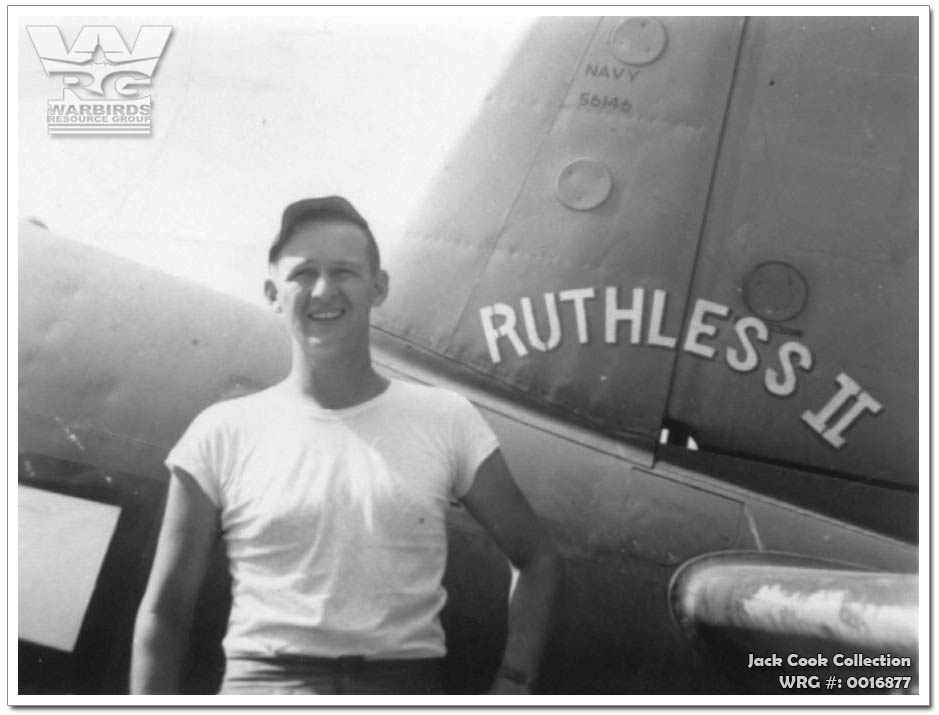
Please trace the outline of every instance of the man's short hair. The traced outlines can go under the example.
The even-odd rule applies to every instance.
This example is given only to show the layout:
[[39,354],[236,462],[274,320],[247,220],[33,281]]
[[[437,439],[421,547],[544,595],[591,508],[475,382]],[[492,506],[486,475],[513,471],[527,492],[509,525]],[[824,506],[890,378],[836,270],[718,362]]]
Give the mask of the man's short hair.
[[269,265],[273,265],[278,259],[283,248],[299,226],[305,223],[321,220],[343,220],[361,228],[366,235],[368,260],[373,271],[378,271],[380,267],[380,254],[377,244],[368,224],[348,200],[339,196],[302,199],[288,205],[283,212],[281,226],[270,247],[268,254]]

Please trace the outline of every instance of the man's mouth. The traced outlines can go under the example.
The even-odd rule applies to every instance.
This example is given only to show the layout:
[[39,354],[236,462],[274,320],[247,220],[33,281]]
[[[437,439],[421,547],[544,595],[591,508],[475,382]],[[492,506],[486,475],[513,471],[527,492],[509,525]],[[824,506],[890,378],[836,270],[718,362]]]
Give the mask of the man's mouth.
[[344,315],[345,311],[340,309],[334,310],[326,310],[312,311],[307,313],[307,317],[311,320],[319,322],[328,322],[338,320]]

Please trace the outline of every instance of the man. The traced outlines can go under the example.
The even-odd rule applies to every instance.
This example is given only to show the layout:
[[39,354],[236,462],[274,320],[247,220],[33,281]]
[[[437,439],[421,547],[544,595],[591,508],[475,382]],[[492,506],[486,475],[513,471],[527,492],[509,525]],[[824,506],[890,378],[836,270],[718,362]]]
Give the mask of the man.
[[199,415],[167,458],[171,476],[165,515],[150,580],[136,622],[131,679],[134,693],[178,693],[195,602],[217,537],[224,537],[233,581],[233,604],[224,646],[227,662],[221,693],[441,693],[437,667],[446,651],[438,614],[446,598],[441,582],[446,558],[445,510],[457,498],[500,546],[519,573],[509,608],[509,632],[503,660],[491,694],[527,693],[536,677],[562,572],[557,552],[509,473],[494,434],[467,400],[449,391],[386,379],[372,368],[369,340],[370,312],[387,297],[389,282],[368,224],[344,198],[330,197],[299,201],[287,207],[270,252],[265,294],[272,308],[285,319],[292,340],[292,368],[284,382],[253,395],[213,405]]

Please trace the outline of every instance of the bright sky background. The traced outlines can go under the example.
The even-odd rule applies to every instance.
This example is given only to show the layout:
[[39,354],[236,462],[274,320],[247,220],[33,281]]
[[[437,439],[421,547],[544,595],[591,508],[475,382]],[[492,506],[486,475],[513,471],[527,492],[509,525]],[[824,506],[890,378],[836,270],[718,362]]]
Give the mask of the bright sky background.
[[[39,219],[56,233],[101,247],[253,301],[259,301],[264,255],[285,204],[299,197],[335,193],[346,194],[369,220],[385,252],[392,250],[433,178],[477,112],[534,18],[521,15],[396,14],[328,17],[322,11],[305,17],[173,16],[31,16],[18,19],[18,214]],[[130,46],[141,24],[170,24],[174,29],[151,84],[153,127],[151,137],[49,136],[45,118],[47,101],[62,98],[62,76],[46,76],[24,27],[31,24],[58,25],[69,46],[83,25],[116,25]]]

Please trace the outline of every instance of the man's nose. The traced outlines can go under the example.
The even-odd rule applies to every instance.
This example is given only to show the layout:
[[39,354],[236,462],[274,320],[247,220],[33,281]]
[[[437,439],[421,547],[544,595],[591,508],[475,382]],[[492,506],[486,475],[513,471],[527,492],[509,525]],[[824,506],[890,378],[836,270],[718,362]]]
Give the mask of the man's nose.
[[331,297],[336,291],[335,283],[331,280],[329,276],[324,273],[318,276],[311,286],[310,291],[311,297],[323,299]]

